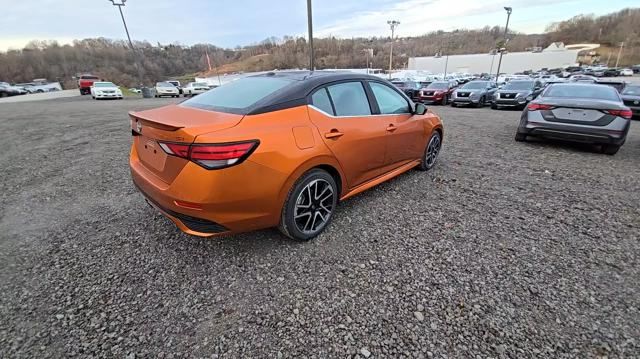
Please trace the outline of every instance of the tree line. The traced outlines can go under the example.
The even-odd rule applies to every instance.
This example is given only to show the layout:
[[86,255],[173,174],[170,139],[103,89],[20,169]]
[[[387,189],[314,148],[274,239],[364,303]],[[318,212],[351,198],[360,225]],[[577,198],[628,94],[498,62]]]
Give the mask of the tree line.
[[[70,44],[61,45],[55,41],[32,41],[24,49],[0,52],[0,80],[17,83],[30,81],[38,77],[62,82],[65,88],[73,88],[75,84],[74,76],[84,73],[91,73],[126,86],[136,86],[141,81],[147,85],[166,78],[190,76],[208,72],[208,63],[220,71],[252,71],[294,68],[304,68],[308,66],[308,49],[306,38],[287,36],[281,39],[270,37],[256,44],[230,49],[221,48],[211,44],[200,44],[189,46],[138,41],[134,42],[135,54],[129,47],[126,41],[101,38],[77,40]],[[628,65],[640,62],[640,9],[627,9],[603,16],[582,15],[550,25],[544,34],[527,35],[510,31],[506,47],[511,51],[519,51],[538,46],[545,47],[554,42],[574,43],[593,42],[616,48],[620,42],[626,42],[621,64]],[[435,31],[419,36],[397,38],[394,44],[394,68],[406,67],[409,57],[489,52],[502,44],[504,28],[497,26],[474,30]],[[364,68],[368,61],[372,68],[387,68],[391,43],[389,37],[347,38],[328,37],[313,40],[317,68]],[[366,49],[372,49],[373,56],[368,58]]]

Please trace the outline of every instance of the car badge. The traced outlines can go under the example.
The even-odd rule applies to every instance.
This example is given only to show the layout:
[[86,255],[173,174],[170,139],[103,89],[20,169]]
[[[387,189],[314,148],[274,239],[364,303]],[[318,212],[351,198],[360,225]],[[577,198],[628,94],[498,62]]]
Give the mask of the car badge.
[[137,132],[141,133],[142,131],[142,126],[141,122],[137,121],[136,122],[136,128]]
[[636,100],[635,102],[634,100],[634,105],[636,105],[640,104],[640,101]]

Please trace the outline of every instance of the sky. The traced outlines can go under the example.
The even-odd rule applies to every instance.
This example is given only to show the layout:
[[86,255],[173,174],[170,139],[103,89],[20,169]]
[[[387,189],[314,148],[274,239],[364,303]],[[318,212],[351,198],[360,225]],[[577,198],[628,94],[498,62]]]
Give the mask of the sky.
[[[513,8],[509,28],[524,33],[542,33],[551,22],[565,20],[579,14],[601,15],[629,7],[640,7],[639,0],[510,0],[313,0],[314,37],[334,36],[343,38],[358,37],[389,36],[388,20],[400,20],[397,36],[414,36],[437,30],[472,29],[505,24],[506,18],[505,5]],[[208,43],[227,48],[255,43],[272,36],[281,37],[285,35],[307,36],[306,0],[127,0],[123,10],[133,40],[146,40],[152,43],[178,43],[186,45]],[[0,0],[0,21],[2,31],[0,37],[0,51],[23,48],[30,40],[56,40],[61,43],[68,43],[75,39],[102,37],[116,39],[126,38],[118,10],[109,0]]]

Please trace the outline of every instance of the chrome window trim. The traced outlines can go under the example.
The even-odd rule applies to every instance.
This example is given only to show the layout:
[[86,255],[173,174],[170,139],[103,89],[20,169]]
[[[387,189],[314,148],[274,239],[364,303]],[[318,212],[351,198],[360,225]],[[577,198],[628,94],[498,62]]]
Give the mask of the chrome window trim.
[[402,115],[408,114],[409,115],[413,115],[412,113],[408,112],[404,113],[392,114],[381,114],[359,115],[339,116],[335,116],[331,114],[327,113],[321,109],[317,107],[312,104],[307,104],[307,106],[329,117],[334,118],[349,118],[370,117],[384,117]]

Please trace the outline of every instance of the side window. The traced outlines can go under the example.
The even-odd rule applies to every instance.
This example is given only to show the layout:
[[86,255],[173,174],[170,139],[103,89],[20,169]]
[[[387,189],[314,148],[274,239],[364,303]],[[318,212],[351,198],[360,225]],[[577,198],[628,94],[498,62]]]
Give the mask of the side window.
[[392,89],[385,85],[374,82],[369,82],[370,86],[377,101],[381,114],[391,114],[410,113],[408,103],[402,96]]
[[371,115],[371,110],[369,104],[363,85],[359,82],[348,82],[334,85],[327,87],[335,108],[336,116],[358,116]]
[[325,112],[334,116],[334,112],[327,92],[326,88],[322,88],[314,93],[312,96],[312,104],[316,107]]

